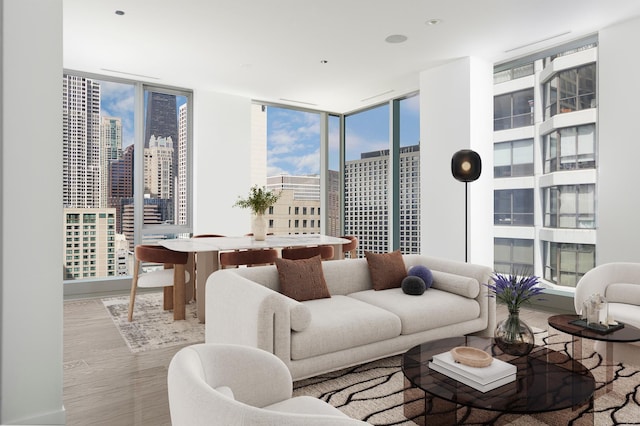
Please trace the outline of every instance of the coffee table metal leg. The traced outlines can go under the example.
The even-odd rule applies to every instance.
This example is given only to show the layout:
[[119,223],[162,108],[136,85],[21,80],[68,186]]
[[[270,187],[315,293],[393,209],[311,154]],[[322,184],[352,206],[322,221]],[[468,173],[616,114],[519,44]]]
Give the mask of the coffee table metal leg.
[[605,384],[605,394],[613,390],[613,355],[614,343],[609,341],[605,343],[605,361],[606,365]]

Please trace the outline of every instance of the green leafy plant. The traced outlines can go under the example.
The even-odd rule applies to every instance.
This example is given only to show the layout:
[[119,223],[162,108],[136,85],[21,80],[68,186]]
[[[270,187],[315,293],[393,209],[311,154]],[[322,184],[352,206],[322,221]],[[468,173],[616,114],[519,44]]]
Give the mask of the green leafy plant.
[[234,207],[249,208],[255,214],[264,214],[266,210],[277,202],[281,194],[277,194],[265,188],[255,185],[250,188],[249,196],[245,198],[238,197],[238,199],[234,205]]

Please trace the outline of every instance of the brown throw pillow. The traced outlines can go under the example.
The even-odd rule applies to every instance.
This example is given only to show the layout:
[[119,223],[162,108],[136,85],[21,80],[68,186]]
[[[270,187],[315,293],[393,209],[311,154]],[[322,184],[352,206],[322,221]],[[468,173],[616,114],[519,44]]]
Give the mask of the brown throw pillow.
[[278,271],[279,278],[280,292],[289,297],[300,302],[310,300],[331,297],[327,287],[323,272],[320,254],[309,259],[293,260],[277,258],[275,263]]
[[367,260],[372,283],[374,290],[381,290],[393,288],[401,288],[402,280],[408,275],[400,249],[395,251],[390,253],[378,254],[365,251],[365,255]]

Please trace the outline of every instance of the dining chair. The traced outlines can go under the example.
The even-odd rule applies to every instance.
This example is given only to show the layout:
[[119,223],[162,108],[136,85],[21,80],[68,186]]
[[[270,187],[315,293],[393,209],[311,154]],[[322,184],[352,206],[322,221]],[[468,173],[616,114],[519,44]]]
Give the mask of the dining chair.
[[358,240],[356,236],[348,235],[350,236],[342,236],[339,238],[347,239],[351,240],[349,241],[351,242],[343,244],[342,249],[343,254],[343,258],[346,258],[346,254],[349,253],[349,258],[353,258],[352,259],[357,257],[357,252]]
[[274,264],[275,260],[278,256],[278,251],[275,249],[261,249],[257,250],[246,250],[223,252],[219,254],[220,269],[236,267],[243,265],[250,266],[254,266]]
[[[145,288],[164,287],[164,304],[163,308],[166,310],[173,308],[174,300],[173,287],[178,279],[183,279],[186,284],[189,280],[190,274],[185,268],[188,261],[188,253],[173,251],[158,245],[136,245],[134,251],[135,257],[134,269],[131,288],[128,318],[129,323],[133,320],[133,313],[136,293],[138,287]],[[163,264],[165,268],[146,272],[141,272],[141,262],[148,262],[152,263]],[[184,294],[175,296],[184,298]]]
[[295,247],[283,248],[281,255],[283,259],[297,260],[300,259],[306,259],[314,257],[320,255],[322,260],[328,260],[334,258],[334,247],[330,245],[322,245],[324,246],[301,247]]

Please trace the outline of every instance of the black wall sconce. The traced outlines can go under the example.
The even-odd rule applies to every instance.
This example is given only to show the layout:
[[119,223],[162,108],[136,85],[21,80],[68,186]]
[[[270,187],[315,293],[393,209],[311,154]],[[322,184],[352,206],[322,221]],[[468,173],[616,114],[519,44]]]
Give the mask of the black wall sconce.
[[454,154],[451,161],[451,169],[453,177],[457,180],[465,183],[465,262],[468,262],[468,183],[476,180],[480,177],[482,167],[480,155],[476,152],[468,149],[463,149]]

